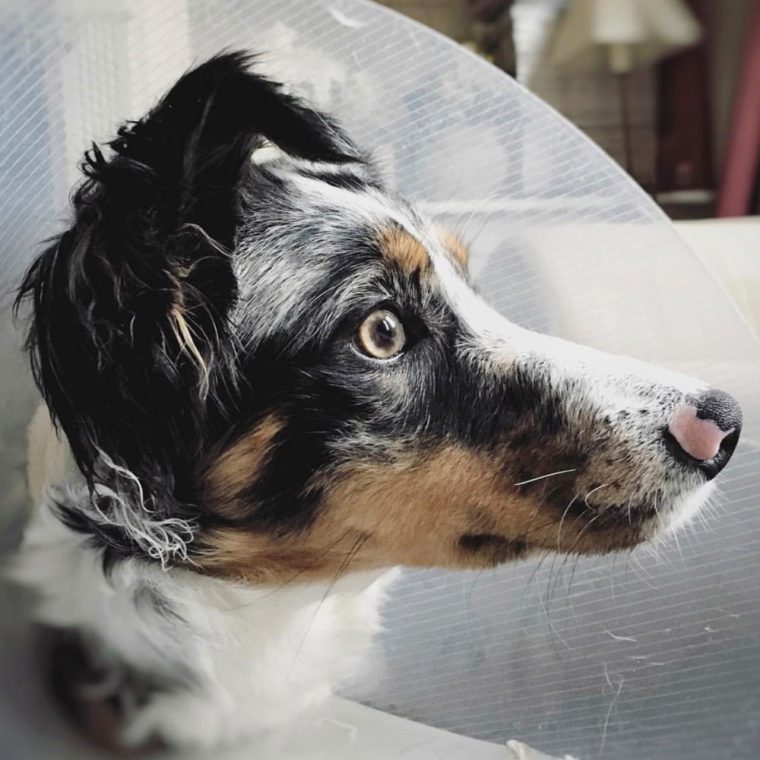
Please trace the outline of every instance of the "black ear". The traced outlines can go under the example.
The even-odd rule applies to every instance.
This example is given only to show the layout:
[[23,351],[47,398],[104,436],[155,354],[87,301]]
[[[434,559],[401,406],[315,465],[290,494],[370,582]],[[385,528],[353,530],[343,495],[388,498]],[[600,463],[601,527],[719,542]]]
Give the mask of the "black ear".
[[73,196],[74,222],[34,263],[21,286],[18,301],[29,295],[35,308],[28,342],[36,378],[53,416],[67,435],[77,463],[89,482],[103,481],[104,460],[136,477],[154,509],[171,511],[171,502],[192,500],[191,471],[210,421],[224,413],[235,378],[235,349],[227,318],[237,295],[231,255],[237,222],[239,188],[253,170],[250,154],[264,137],[292,154],[313,160],[338,162],[357,160],[359,155],[342,133],[323,116],[283,93],[277,85],[250,72],[247,56],[237,53],[218,56],[185,75],[143,120],[121,127],[117,137],[103,152],[95,145],[84,159],[85,180]]

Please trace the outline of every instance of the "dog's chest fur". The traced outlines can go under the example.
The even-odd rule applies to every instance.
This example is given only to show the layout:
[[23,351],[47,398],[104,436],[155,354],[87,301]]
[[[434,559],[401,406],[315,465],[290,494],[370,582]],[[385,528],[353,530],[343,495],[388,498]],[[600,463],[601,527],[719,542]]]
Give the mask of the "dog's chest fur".
[[120,688],[118,674],[126,669],[139,679],[142,674],[157,687],[126,716],[126,741],[137,744],[156,734],[169,743],[211,747],[285,725],[303,710],[325,698],[363,671],[371,638],[379,629],[379,609],[395,571],[349,575],[333,584],[292,584],[279,587],[253,587],[178,569],[164,570],[156,563],[133,560],[121,562],[110,570],[104,569],[101,552],[89,546],[84,538],[60,523],[45,500],[44,489],[79,479],[66,449],[54,432],[43,407],[30,428],[29,476],[35,507],[16,566],[16,575],[40,595],[38,619],[57,628],[72,628],[81,632],[116,689]]

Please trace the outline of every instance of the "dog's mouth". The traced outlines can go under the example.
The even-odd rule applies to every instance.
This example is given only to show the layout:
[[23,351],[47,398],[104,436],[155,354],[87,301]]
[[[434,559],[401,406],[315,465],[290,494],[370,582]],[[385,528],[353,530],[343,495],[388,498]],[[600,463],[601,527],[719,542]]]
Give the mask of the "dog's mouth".
[[463,555],[482,562],[487,561],[492,564],[496,565],[523,558],[528,554],[533,547],[526,541],[522,539],[511,539],[499,534],[487,533],[469,533],[461,536],[457,543],[459,548]]
[[464,534],[457,542],[462,562],[466,565],[478,566],[494,566],[526,558],[538,552],[551,552],[561,554],[593,555],[634,548],[649,538],[643,522],[636,525],[622,524],[617,520],[609,520],[605,526],[599,526],[591,518],[582,523],[575,524],[575,520],[565,521],[564,525],[556,524],[539,536],[514,537],[498,534]]
[[668,502],[644,501],[636,503],[613,503],[593,506],[574,500],[561,515],[536,520],[536,524],[527,526],[523,532],[510,536],[496,532],[462,534],[456,543],[463,562],[477,566],[494,566],[546,551],[562,554],[595,555],[634,548],[655,538],[692,518],[706,500],[711,489],[708,484]]

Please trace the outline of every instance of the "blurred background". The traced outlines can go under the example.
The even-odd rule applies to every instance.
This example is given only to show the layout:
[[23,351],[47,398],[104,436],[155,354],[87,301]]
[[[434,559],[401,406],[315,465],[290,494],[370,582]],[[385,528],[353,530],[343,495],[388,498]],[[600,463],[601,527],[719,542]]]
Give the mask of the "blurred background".
[[381,3],[441,32],[490,60],[564,115],[624,168],[673,220],[703,220],[699,223],[676,224],[677,230],[730,295],[756,332],[760,332],[760,220],[755,215],[760,214],[760,0],[380,0]]
[[755,214],[760,210],[760,177],[757,158],[760,151],[760,1],[746,0],[380,0],[385,4],[435,29],[481,53],[559,111],[623,166],[674,219]]

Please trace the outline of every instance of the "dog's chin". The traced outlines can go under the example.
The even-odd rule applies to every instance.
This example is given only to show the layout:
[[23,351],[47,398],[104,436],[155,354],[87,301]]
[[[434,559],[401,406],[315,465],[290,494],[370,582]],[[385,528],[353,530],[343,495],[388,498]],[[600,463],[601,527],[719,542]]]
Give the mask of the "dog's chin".
[[692,523],[715,490],[715,481],[709,481],[694,490],[679,497],[669,509],[661,511],[657,518],[648,529],[644,539],[649,542],[667,538],[680,531]]
[[561,554],[596,555],[628,550],[643,544],[655,544],[690,525],[714,491],[715,483],[708,482],[680,496],[670,504],[660,504],[656,507],[641,507],[636,520],[636,510],[631,513],[614,508],[601,513],[606,519],[596,521],[597,529],[575,531],[567,524],[564,530],[557,529],[557,538],[548,542],[537,537],[533,540],[509,538],[498,534],[470,534],[462,537],[459,542],[460,555],[458,565],[463,568],[476,568],[493,567],[509,562],[528,558],[539,553],[552,552]]
[[579,553],[602,553],[633,549],[641,545],[653,545],[672,536],[691,524],[714,492],[715,482],[709,481],[678,496],[673,501],[640,508],[638,517],[620,514],[617,520],[601,521],[607,523],[599,531],[599,544],[597,548],[593,544],[594,539],[583,547]]

